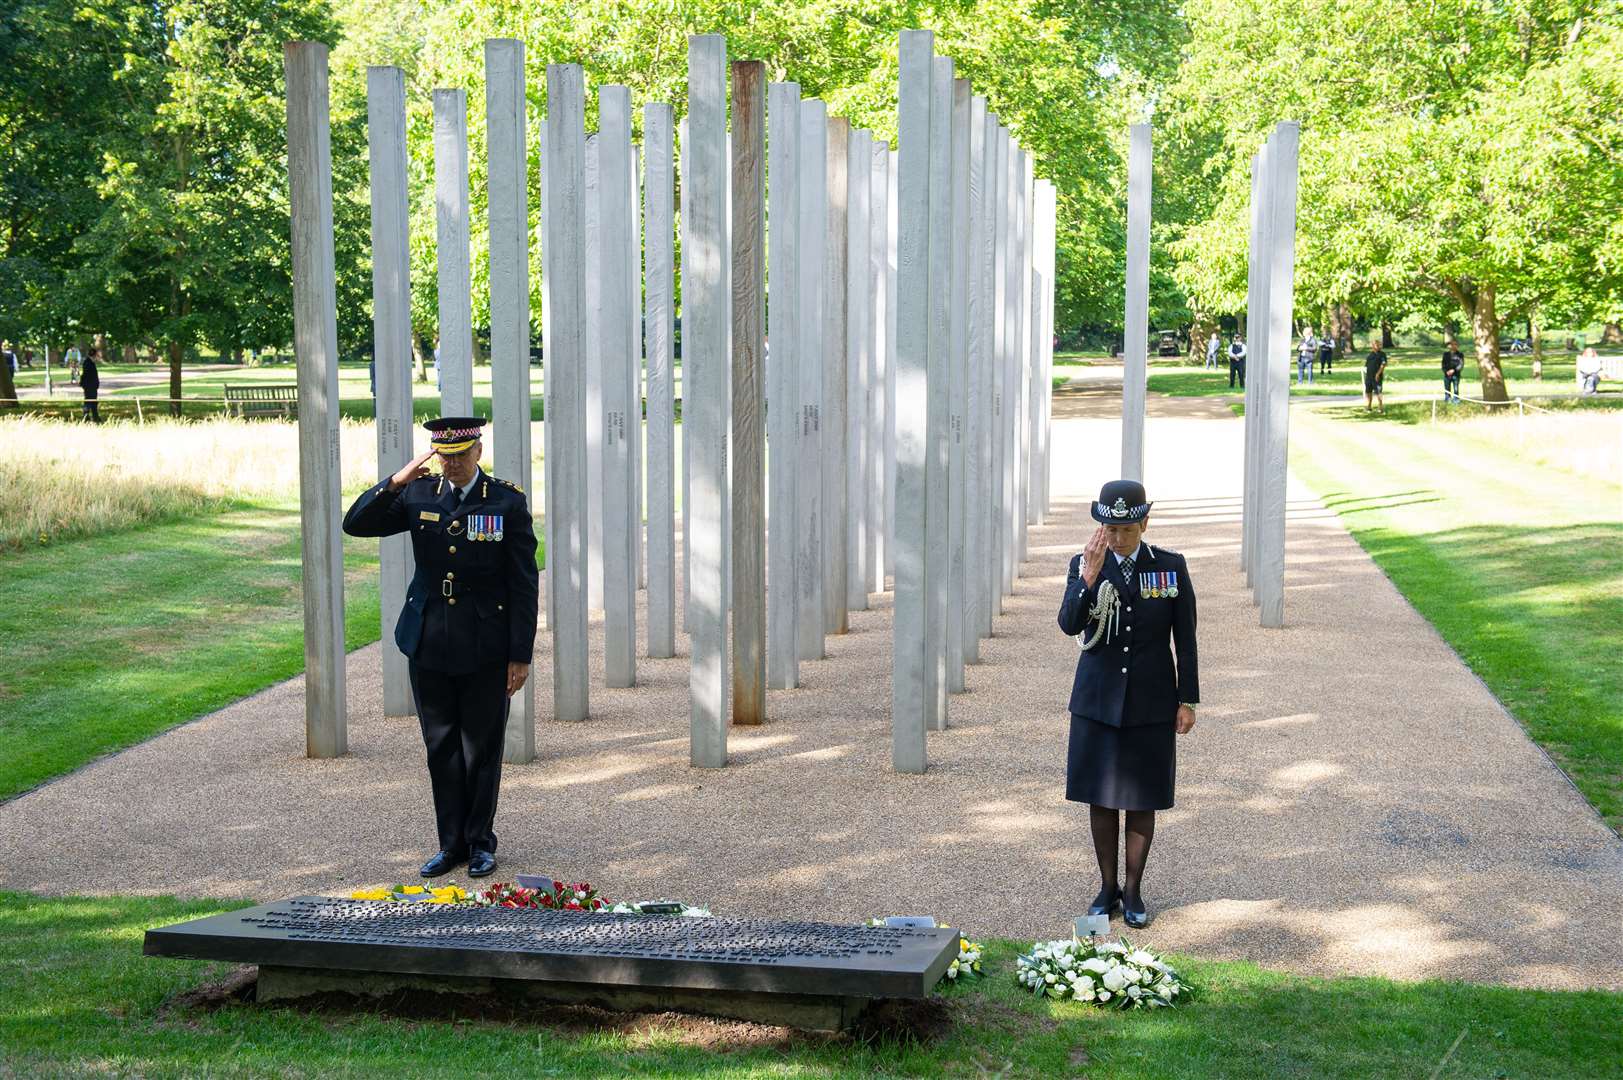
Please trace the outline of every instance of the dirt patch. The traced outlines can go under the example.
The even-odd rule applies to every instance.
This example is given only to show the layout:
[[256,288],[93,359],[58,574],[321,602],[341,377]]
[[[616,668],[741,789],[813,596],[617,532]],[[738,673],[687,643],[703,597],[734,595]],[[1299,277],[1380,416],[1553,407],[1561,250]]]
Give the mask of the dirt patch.
[[[325,992],[267,1006],[311,1014],[357,1014],[426,1022],[486,1022],[548,1030],[568,1037],[610,1032],[627,1037],[637,1044],[670,1043],[722,1052],[767,1048],[786,1052],[795,1047],[851,1040],[862,1042],[890,1041],[929,1044],[946,1036],[954,1027],[955,1009],[939,997],[920,1000],[886,999],[867,1010],[848,1034],[803,1031],[789,1027],[679,1012],[622,1012],[585,1005],[550,1005],[507,1000],[491,995],[403,991],[378,996]],[[208,1012],[256,1003],[257,967],[238,967],[223,978],[174,995],[159,1006],[159,1020],[184,1023],[187,1010]]]
[[255,1000],[259,972],[255,966],[242,966],[234,969],[224,977],[174,995],[164,1001],[159,1007],[158,1016],[160,1020],[168,1019],[178,1012],[189,1010],[209,1012]]

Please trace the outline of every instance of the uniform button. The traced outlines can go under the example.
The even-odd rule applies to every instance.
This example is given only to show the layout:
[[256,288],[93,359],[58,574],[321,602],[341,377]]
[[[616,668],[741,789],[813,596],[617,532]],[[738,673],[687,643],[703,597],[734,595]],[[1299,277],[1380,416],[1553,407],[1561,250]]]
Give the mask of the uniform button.
[[1127,674],[1128,673],[1128,669],[1124,667],[1124,668],[1120,669],[1123,674]]
[[1129,625],[1124,628],[1125,631],[1131,631],[1131,626]]
[[1129,651],[1129,647],[1127,646],[1123,646],[1123,650],[1121,651],[1127,652]]
[[457,602],[455,597],[451,597],[447,599],[449,604],[453,605]]
[[504,610],[504,606],[500,604],[498,604],[498,611],[500,611]]
[[1132,611],[1132,607],[1130,605],[1125,608],[1126,611],[1130,613]]
[[454,573],[448,571],[446,575],[446,580],[454,580]]
[[456,545],[450,545],[447,551],[451,554],[455,554],[457,550]]

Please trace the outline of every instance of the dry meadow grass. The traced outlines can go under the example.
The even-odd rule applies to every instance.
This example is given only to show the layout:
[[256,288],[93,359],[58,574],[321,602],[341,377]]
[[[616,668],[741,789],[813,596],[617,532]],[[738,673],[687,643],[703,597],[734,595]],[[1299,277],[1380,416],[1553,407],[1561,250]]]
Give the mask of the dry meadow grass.
[[[117,422],[96,426],[29,417],[0,418],[0,436],[11,449],[0,461],[0,550],[12,550],[248,504],[292,504],[298,487],[297,429],[292,422],[232,420]],[[372,424],[345,420],[341,425],[342,490],[347,493],[373,482],[376,472],[376,447]]]

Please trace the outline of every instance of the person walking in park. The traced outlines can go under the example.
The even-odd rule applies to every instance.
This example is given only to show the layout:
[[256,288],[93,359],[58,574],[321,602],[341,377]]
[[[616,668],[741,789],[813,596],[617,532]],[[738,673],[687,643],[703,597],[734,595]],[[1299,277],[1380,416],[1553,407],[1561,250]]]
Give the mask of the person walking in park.
[[1335,346],[1334,338],[1328,335],[1318,341],[1318,354],[1319,374],[1327,375],[1332,371]]
[[69,366],[69,381],[77,384],[80,380],[81,354],[77,346],[70,346],[65,357]]
[[1218,365],[1218,357],[1220,349],[1220,332],[1214,329],[1207,343],[1205,369],[1216,369]]
[[99,413],[99,369],[97,361],[100,355],[99,349],[92,347],[84,360],[78,382],[83,392],[83,419],[98,424],[102,422]]
[[1460,384],[1464,363],[1464,357],[1455,339],[1449,338],[1442,356],[1442,370],[1445,402],[1459,403],[1460,399]]
[[1378,338],[1371,338],[1371,350],[1366,358],[1363,380],[1366,411],[1372,407],[1372,401],[1378,405],[1380,413],[1384,415],[1384,402],[1383,393],[1384,375],[1387,364],[1387,355],[1382,349]]
[[[1184,555],[1143,542],[1151,505],[1143,485],[1130,479],[1105,483],[1090,512],[1099,524],[1082,552],[1072,557],[1058,621],[1063,632],[1077,638],[1082,650],[1071,690],[1066,800],[1089,804],[1091,835],[1101,877],[1101,888],[1088,910],[1089,915],[1109,914],[1120,904],[1126,925],[1136,929],[1147,925],[1149,917],[1140,885],[1154,833],[1156,811],[1174,806],[1176,736],[1192,731],[1199,697],[1195,596]],[[1125,875],[1118,880],[1118,842],[1125,814]]]
[[1312,329],[1308,328],[1304,332],[1300,342],[1297,361],[1297,369],[1298,385],[1313,382],[1313,366],[1317,350],[1317,341]]
[[[410,531],[416,570],[395,629],[395,642],[405,656],[427,755],[440,849],[419,870],[424,878],[440,877],[466,860],[470,877],[488,877],[497,867],[495,821],[509,698],[528,680],[537,625],[538,597],[537,541],[524,493],[516,486],[480,470],[482,418],[450,417],[430,420],[431,448],[357,498],[344,519],[343,530],[353,536],[382,537]],[[426,462],[438,454],[441,475],[432,476]]]
[[1597,395],[1602,374],[1602,364],[1598,353],[1594,346],[1586,346],[1578,358],[1575,369],[1575,376],[1579,385],[1580,394],[1584,396]]
[[1245,388],[1246,349],[1243,336],[1237,333],[1232,340],[1228,350],[1229,366],[1229,387],[1234,389],[1237,377],[1240,389]]

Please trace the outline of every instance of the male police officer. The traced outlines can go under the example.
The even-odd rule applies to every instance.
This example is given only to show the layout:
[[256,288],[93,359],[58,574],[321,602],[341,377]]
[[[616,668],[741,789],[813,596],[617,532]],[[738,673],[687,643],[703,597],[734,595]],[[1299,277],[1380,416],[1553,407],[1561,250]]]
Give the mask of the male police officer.
[[[538,594],[537,543],[524,493],[511,483],[486,475],[479,467],[483,419],[455,417],[429,421],[432,448],[357,498],[345,517],[344,530],[352,535],[381,537],[410,531],[417,569],[395,630],[396,644],[409,659],[410,678],[427,752],[441,850],[420,869],[423,877],[443,876],[466,858],[470,877],[485,877],[496,869],[496,837],[493,831],[509,698],[528,678],[537,623]],[[439,454],[442,474],[434,478],[424,463]]]

